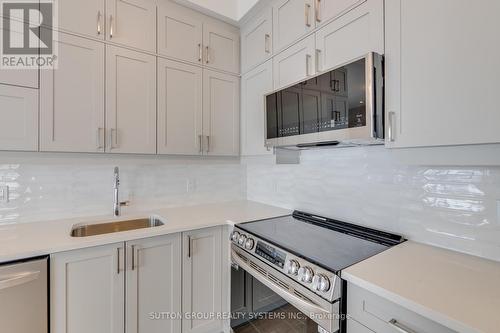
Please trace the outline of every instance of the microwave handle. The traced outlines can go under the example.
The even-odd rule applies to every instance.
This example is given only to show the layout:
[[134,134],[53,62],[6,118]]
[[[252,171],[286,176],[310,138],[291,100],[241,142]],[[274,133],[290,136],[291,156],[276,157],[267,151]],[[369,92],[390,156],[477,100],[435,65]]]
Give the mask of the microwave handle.
[[240,267],[250,274],[260,282],[287,301],[305,313],[311,313],[318,314],[322,313],[326,314],[330,313],[328,311],[313,303],[298,297],[291,293],[287,290],[272,283],[271,283],[256,270],[249,265],[241,259],[239,257],[236,252],[232,248],[231,252],[232,262]]

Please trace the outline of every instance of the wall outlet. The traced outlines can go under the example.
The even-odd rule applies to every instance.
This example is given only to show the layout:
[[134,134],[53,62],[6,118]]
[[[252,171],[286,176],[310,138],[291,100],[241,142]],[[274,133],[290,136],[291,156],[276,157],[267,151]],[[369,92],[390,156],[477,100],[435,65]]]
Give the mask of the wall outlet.
[[7,185],[3,185],[1,186],[0,187],[0,203],[8,203],[9,201],[9,186]]

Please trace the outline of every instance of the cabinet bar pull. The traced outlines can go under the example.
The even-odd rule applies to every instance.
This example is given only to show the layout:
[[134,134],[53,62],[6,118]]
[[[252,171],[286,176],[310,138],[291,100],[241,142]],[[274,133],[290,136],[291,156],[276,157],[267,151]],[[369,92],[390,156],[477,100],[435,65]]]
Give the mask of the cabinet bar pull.
[[100,35],[101,33],[101,13],[99,9],[97,16],[97,34]]
[[311,75],[310,72],[310,67],[311,55],[307,54],[306,55],[306,76],[310,76]]
[[99,127],[98,129],[97,127],[96,137],[96,141],[97,149],[102,149],[103,147],[101,134],[103,130],[103,128]]
[[206,46],[206,63],[209,64],[210,60],[210,53],[209,46]]
[[311,6],[310,4],[305,4],[305,23],[307,27],[311,27],[311,24],[309,18],[310,14],[310,10]]
[[110,29],[110,38],[113,38],[113,17],[111,14],[109,19]]
[[113,149],[118,147],[118,133],[117,129],[112,129],[114,128],[110,129],[110,149]]
[[132,271],[134,271],[136,267],[136,247],[137,246],[133,245],[131,247],[132,256],[132,260],[131,267]]
[[207,140],[207,148],[206,152],[209,153],[210,151],[210,136],[208,135],[206,136]]
[[320,61],[321,51],[320,49],[316,49],[316,54],[315,52],[316,58],[316,71],[319,72],[321,71]]
[[315,11],[315,15],[317,23],[322,21],[321,16],[321,0],[317,0],[316,2]]
[[265,34],[265,51],[266,53],[270,53],[270,36],[269,34]]
[[121,252],[121,248],[117,248],[117,274],[120,274],[121,270],[120,257],[121,257],[120,252]]
[[391,319],[389,322],[390,327],[391,326],[399,332],[402,333],[417,333],[417,332],[401,324],[395,319]]
[[393,142],[395,141],[394,134],[394,124],[395,112],[389,112],[388,115],[388,125],[387,129],[388,133],[387,134],[389,142]]
[[200,135],[198,135],[199,139],[199,153],[203,153],[203,137],[200,133]]
[[191,250],[192,252],[191,247],[191,242],[192,244],[191,236],[188,236],[188,258],[191,258],[191,253],[192,255]]
[[198,45],[199,56],[198,54],[198,61],[201,62],[202,62],[202,46],[200,42]]

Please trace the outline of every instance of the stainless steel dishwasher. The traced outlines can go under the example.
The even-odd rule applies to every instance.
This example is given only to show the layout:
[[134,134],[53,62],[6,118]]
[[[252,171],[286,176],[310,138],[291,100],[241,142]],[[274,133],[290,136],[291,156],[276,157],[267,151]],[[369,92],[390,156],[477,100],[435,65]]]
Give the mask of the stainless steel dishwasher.
[[48,333],[48,258],[36,258],[38,259],[20,261],[12,263],[0,264],[0,332],[25,333]]

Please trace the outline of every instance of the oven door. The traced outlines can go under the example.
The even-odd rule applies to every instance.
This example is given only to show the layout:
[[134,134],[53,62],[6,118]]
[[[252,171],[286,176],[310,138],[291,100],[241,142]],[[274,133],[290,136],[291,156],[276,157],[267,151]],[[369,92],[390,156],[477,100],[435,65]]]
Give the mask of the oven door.
[[[292,321],[296,317],[286,317],[287,313],[293,316],[297,315],[293,313],[295,309],[310,319],[307,320],[312,322],[314,327],[308,324],[302,329],[297,328],[296,332],[317,332],[319,326],[328,332],[333,333],[338,331],[340,326],[339,315],[339,302],[331,303],[320,297],[298,283],[290,279],[280,272],[266,264],[232,244],[231,247],[231,256],[233,265],[245,271],[255,279],[261,283],[282,299],[285,305],[283,313],[277,314],[273,314],[273,318],[266,316],[261,316],[254,314],[246,321],[257,320],[264,318],[274,320],[288,320]],[[258,327],[262,323],[256,323],[254,331],[246,327],[243,332],[259,332]],[[233,314],[233,318],[238,318],[238,314]],[[238,333],[238,328],[233,330]],[[232,320],[238,324],[242,323]],[[233,293],[238,291],[232,290]],[[270,325],[278,325],[275,323]]]

